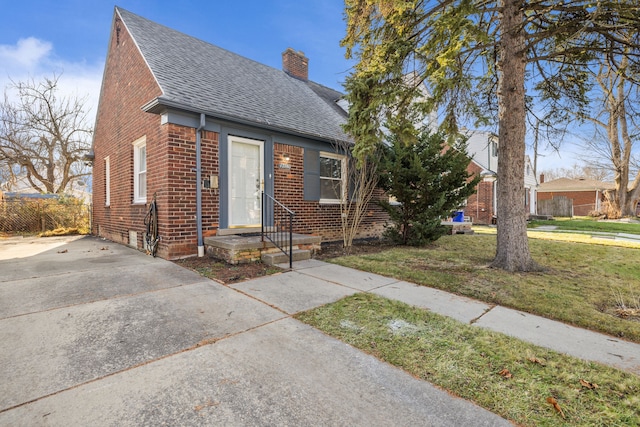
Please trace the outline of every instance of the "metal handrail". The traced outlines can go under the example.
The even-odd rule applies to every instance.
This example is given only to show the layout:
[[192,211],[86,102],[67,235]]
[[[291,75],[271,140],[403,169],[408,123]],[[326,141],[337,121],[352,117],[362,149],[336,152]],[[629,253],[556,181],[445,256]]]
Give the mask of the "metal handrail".
[[[292,269],[293,251],[293,218],[296,214],[281,203],[272,196],[267,194],[263,190],[262,195],[262,205],[261,238],[263,243],[266,237],[271,242],[286,255],[289,257],[289,268]],[[288,252],[286,245],[288,239]]]

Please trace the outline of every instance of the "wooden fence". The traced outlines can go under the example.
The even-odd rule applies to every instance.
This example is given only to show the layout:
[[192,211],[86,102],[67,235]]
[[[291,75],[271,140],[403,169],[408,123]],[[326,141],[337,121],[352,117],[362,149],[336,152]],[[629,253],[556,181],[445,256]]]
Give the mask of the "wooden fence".
[[550,215],[554,217],[573,217],[573,199],[569,199],[563,196],[559,196],[549,200],[538,200],[538,204],[537,207],[539,215]]

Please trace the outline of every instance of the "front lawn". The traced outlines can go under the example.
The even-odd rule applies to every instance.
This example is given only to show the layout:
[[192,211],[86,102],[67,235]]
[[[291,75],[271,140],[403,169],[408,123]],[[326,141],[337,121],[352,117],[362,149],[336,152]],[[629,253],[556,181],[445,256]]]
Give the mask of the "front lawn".
[[555,226],[560,230],[571,230],[593,232],[600,232],[621,233],[636,234],[640,235],[640,223],[632,223],[603,220],[598,220],[588,217],[578,217],[574,218],[559,218],[555,220],[547,221],[538,220],[529,222],[528,227],[534,229],[541,226]]
[[297,315],[297,318],[347,343],[405,370],[418,378],[426,380],[523,426],[623,426],[640,425],[640,378],[612,368],[566,356],[501,334],[463,324],[425,310],[369,294],[357,294],[337,302]]
[[542,273],[509,273],[487,267],[495,253],[496,235],[458,235],[443,237],[426,248],[396,247],[382,252],[335,258],[331,262],[443,290],[562,321],[640,343],[640,250],[631,248],[535,239],[529,239],[532,256],[548,270]]

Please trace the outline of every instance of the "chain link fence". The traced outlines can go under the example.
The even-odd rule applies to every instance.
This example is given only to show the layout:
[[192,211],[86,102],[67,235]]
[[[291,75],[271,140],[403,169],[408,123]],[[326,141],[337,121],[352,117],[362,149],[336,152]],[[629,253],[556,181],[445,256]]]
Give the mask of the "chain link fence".
[[91,206],[78,199],[65,197],[59,198],[38,199],[18,198],[0,199],[0,231],[8,234],[25,233],[42,233],[62,228],[77,228],[80,233],[86,233],[90,232]]

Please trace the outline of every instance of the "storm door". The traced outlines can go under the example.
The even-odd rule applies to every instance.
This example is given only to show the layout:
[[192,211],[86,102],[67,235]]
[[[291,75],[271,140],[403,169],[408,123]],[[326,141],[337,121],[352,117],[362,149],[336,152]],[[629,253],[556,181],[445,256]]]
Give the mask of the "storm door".
[[238,137],[229,135],[229,227],[259,227],[261,223],[261,194],[264,184],[263,162],[264,158],[264,141]]

